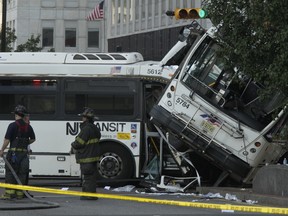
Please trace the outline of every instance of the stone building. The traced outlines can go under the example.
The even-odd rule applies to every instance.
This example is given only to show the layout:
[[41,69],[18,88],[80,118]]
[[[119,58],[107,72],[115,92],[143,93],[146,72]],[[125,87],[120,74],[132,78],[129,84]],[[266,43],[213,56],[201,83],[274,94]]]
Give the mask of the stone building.
[[[165,14],[167,10],[174,10],[175,8],[194,7],[201,7],[201,0],[104,0],[104,18],[91,21],[86,20],[87,15],[98,5],[103,1],[101,0],[7,0],[7,26],[16,31],[17,40],[13,46],[14,50],[18,45],[25,43],[32,35],[36,36],[41,34],[41,41],[42,51],[47,51],[53,48],[57,52],[96,52],[137,51],[143,54],[144,58],[156,60],[161,58],[171,47],[177,40],[179,30],[185,25],[191,22],[191,20],[179,20],[169,17]],[[203,27],[210,27],[209,20],[199,20]]]

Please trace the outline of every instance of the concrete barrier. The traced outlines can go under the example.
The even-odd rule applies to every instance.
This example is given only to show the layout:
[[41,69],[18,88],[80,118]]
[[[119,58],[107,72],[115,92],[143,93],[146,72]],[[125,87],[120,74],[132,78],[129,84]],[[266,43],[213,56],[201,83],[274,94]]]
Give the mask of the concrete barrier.
[[253,187],[252,185],[253,191],[254,193],[270,195],[274,195],[284,197],[288,197],[288,165],[269,165],[261,168],[257,173],[253,181]]

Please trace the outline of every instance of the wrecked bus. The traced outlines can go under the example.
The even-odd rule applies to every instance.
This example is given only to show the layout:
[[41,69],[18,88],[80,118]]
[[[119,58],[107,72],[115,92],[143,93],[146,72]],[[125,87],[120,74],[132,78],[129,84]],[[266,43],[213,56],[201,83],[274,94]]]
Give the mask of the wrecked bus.
[[[223,59],[217,53],[219,45],[213,35],[217,28],[212,27],[207,31],[198,31],[200,39],[196,40],[167,86],[159,101],[152,109],[150,113],[152,122],[159,128],[171,148],[179,152],[189,152],[188,156],[204,182],[205,179],[216,186],[228,178],[244,183],[250,184],[258,169],[267,164],[275,164],[287,150],[286,142],[278,139],[287,121],[287,114],[280,105],[286,96],[280,92],[274,92],[264,99],[261,96],[261,90],[265,89],[264,85],[234,68],[228,67]],[[179,161],[179,166],[185,162],[182,157]],[[191,31],[194,35],[196,31]]]

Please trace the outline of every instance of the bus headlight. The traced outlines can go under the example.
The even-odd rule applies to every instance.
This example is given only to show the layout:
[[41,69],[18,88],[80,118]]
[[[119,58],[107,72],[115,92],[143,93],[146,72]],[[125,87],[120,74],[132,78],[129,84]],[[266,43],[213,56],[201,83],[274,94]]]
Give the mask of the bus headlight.
[[170,86],[170,89],[172,92],[175,91],[175,87],[173,86],[174,85]]
[[249,154],[248,151],[244,151],[243,154],[245,156],[247,156]]
[[251,153],[255,153],[256,151],[256,149],[255,148],[251,148],[250,151]]

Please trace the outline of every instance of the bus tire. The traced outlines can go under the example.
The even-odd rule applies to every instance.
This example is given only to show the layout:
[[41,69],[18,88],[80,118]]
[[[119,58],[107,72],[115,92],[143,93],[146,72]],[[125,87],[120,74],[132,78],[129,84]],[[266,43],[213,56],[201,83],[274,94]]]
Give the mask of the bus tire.
[[100,143],[101,147],[100,148],[101,150],[100,157],[99,161],[97,165],[97,180],[104,181],[107,185],[107,182],[111,181],[111,186],[114,181],[114,185],[117,184],[118,180],[130,179],[133,177],[135,164],[132,156],[128,149],[127,149],[123,146],[121,146],[121,144],[110,142]]

